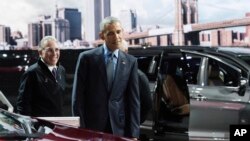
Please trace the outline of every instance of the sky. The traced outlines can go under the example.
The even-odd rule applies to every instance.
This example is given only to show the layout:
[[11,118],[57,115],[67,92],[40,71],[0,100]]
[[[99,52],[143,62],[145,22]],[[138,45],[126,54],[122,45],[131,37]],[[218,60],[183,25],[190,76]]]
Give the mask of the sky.
[[[55,13],[55,6],[57,2],[58,7],[77,8],[82,12],[82,19],[84,15],[84,0],[1,0],[0,9],[0,25],[10,26],[12,31],[20,30],[24,35],[28,33],[27,32],[28,23],[35,21],[38,17],[38,15],[50,14],[51,15]],[[118,16],[120,10],[134,9],[136,11],[138,19],[138,25],[145,27],[150,27],[158,25],[161,27],[174,27],[174,14],[175,16],[174,2],[175,0],[111,0],[111,16]],[[244,17],[246,12],[250,12],[249,6],[250,4],[250,0],[198,0],[199,22],[202,23],[240,18]]]

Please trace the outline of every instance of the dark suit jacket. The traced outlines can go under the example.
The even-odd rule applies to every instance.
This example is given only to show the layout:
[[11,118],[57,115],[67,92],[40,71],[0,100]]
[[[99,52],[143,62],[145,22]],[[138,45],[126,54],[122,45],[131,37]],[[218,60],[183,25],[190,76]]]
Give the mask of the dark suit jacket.
[[57,81],[55,78],[52,74],[51,72],[45,64],[40,60],[38,62],[29,67],[27,71],[25,72],[21,78],[19,90],[18,89],[19,94],[17,100],[17,105],[16,109],[18,113],[26,115],[35,116],[63,116],[63,97],[65,86],[65,69],[60,65],[58,66],[57,73]]
[[117,61],[116,72],[111,92],[108,92],[108,88],[104,55],[103,51],[104,51],[103,47],[99,47],[82,53],[79,56],[76,69],[73,88],[72,101],[73,115],[80,116],[80,124],[82,128],[86,128],[100,131],[104,131],[109,118],[113,134],[121,136],[130,137],[139,137],[140,111],[140,101],[138,85],[137,62],[136,58],[132,56],[119,51],[119,56]]

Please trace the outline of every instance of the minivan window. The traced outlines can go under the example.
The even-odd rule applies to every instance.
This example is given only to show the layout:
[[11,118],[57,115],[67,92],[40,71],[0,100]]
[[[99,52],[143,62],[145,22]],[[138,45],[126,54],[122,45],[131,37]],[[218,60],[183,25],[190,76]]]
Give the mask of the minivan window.
[[199,56],[193,55],[189,55],[187,56],[186,57],[186,65],[187,63],[185,74],[187,80],[186,80],[188,84],[197,84],[197,83],[199,68],[201,64],[201,57]]

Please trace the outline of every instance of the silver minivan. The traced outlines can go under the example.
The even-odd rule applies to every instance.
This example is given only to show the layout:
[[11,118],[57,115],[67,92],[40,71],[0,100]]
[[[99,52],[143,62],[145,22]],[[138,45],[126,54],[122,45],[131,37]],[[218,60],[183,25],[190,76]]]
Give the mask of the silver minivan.
[[[144,140],[152,138],[156,140],[197,140],[201,141],[206,140],[229,140],[230,134],[230,125],[246,124],[250,124],[250,91],[249,82],[250,66],[243,60],[236,55],[232,55],[214,48],[206,47],[169,47],[153,48],[143,49],[131,49],[129,52],[138,58],[138,65],[147,75],[151,83],[153,100],[153,109],[147,120],[141,125],[141,133]],[[149,68],[157,68],[154,70],[149,70]],[[156,65],[155,67],[149,66],[153,64]],[[152,61],[157,62],[152,64]]]

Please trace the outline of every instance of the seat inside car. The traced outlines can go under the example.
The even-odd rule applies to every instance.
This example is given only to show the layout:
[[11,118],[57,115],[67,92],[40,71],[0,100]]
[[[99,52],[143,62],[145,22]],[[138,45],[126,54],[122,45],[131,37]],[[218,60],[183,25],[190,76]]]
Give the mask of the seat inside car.
[[168,131],[184,132],[188,132],[189,120],[190,107],[189,100],[188,90],[186,82],[183,76],[183,74],[181,66],[177,66],[177,64],[181,64],[180,62],[176,62],[176,60],[172,60],[167,58],[162,62],[162,66],[161,68],[157,86],[158,91],[157,94],[156,92],[158,101],[157,110],[157,120],[156,125],[160,127],[159,131],[163,130]]
[[184,96],[183,91],[179,88],[174,79],[171,75],[167,75],[165,80],[163,84],[163,97],[166,101],[170,102],[168,103],[171,108],[171,111],[174,113],[178,115],[184,115],[189,114],[189,106],[187,98]]
[[223,80],[220,78],[220,72],[218,64],[210,64],[208,68],[208,85],[211,86],[223,86],[224,84]]
[[175,65],[171,65],[168,67],[167,74],[164,79],[162,86],[163,92],[163,97],[167,104],[170,108],[172,113],[174,114],[181,115],[185,115],[189,114],[189,103],[187,98],[185,95],[184,91],[181,87],[181,85],[184,85],[181,82],[183,78],[182,79],[180,74],[178,74],[178,72],[179,68]]

